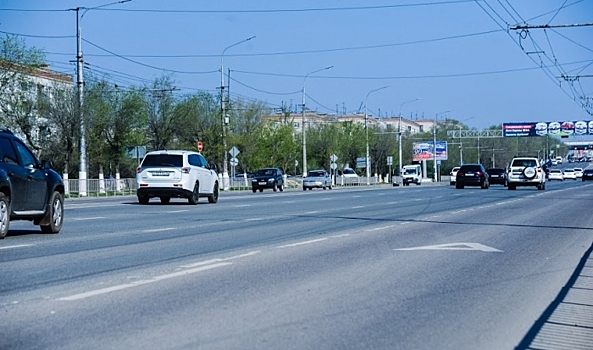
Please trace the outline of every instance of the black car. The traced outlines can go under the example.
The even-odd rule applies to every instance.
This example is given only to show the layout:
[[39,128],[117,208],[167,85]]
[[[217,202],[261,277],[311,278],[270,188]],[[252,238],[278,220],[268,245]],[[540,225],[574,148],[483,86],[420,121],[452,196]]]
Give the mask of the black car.
[[479,186],[483,189],[489,188],[489,175],[488,173],[482,164],[466,164],[461,166],[456,176],[456,189],[462,189],[466,186]]
[[275,192],[278,190],[283,192],[284,183],[284,179],[283,174],[281,170],[277,168],[264,168],[257,171],[254,175],[252,179],[252,191],[255,193],[259,189],[260,193],[266,188],[272,188]]
[[504,168],[491,168],[487,170],[487,172],[489,176],[489,184],[500,184],[506,187],[508,183],[507,182],[507,176],[506,169]]
[[40,162],[24,143],[9,130],[5,128],[0,128],[0,239],[5,237],[9,229],[10,220],[27,220],[39,225],[43,233],[58,233],[62,227],[64,211],[64,186],[61,176],[51,168],[51,162],[47,161]]
[[583,172],[582,181],[593,180],[593,168],[588,168],[590,169],[585,169]]

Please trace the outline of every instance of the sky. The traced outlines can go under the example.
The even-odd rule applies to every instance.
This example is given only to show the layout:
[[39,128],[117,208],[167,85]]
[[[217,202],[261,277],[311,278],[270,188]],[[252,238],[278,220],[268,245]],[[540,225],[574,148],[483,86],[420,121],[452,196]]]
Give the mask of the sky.
[[[319,113],[343,115],[366,111],[375,117],[401,116],[413,119],[452,118],[478,130],[502,123],[592,119],[593,103],[593,0],[327,0],[273,1],[215,0],[134,0],[124,3],[84,0],[0,0],[0,35],[19,35],[26,44],[44,50],[51,69],[76,76],[76,12],[69,9],[79,8],[85,75],[93,73],[122,88],[149,85],[158,77],[171,76],[180,95],[202,91],[218,94],[221,83],[221,65],[226,75],[230,68],[230,98],[264,102],[274,108],[286,107],[300,114],[304,87],[306,107]],[[557,27],[569,24],[590,24],[581,26]],[[525,30],[513,29],[518,26],[533,26]],[[532,27],[550,25],[545,29]]]

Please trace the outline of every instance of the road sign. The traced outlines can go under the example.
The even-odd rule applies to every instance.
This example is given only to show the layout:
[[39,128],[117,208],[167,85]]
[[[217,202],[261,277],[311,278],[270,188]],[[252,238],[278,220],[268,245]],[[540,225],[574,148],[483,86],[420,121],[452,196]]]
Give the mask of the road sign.
[[333,170],[337,169],[337,164],[333,162],[330,164],[330,168]]
[[388,156],[387,159],[387,165],[392,165],[393,163],[393,158],[392,156]]
[[334,154],[330,155],[330,158],[331,162],[336,162],[338,160],[338,156]]
[[203,149],[203,143],[200,141],[198,141],[197,144],[197,148],[200,153]]
[[229,152],[232,157],[236,157],[240,152],[234,145]]
[[237,166],[239,163],[238,159],[234,157],[230,159],[229,162],[231,166]]

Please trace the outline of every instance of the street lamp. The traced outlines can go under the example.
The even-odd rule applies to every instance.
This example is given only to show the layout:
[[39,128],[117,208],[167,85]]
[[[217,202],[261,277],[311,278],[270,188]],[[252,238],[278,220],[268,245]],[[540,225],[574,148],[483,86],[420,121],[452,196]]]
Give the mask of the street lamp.
[[365,98],[365,113],[364,118],[365,122],[366,142],[366,154],[365,163],[366,171],[367,185],[370,185],[370,169],[369,156],[370,158],[369,149],[368,127],[367,101],[369,96],[369,95],[374,92],[384,89],[388,88],[390,86],[385,86],[372,90],[368,92]]
[[399,115],[399,133],[398,131],[399,137],[399,164],[398,162],[399,170],[400,177],[401,179],[402,169],[402,140],[402,118],[401,113],[404,105],[408,103],[414,102],[420,100],[420,98],[415,99],[403,102],[400,106]]
[[227,47],[222,51],[221,58],[221,110],[222,132],[223,149],[224,159],[223,164],[222,185],[224,191],[229,189],[228,162],[227,150],[226,135],[226,129],[229,123],[229,118],[226,114],[225,108],[224,89],[224,77],[223,58],[226,51],[228,49],[250,40],[257,36],[252,36],[248,38],[235,43]]
[[306,144],[306,140],[305,117],[305,104],[306,102],[305,97],[306,93],[305,90],[305,86],[306,80],[309,75],[333,68],[335,66],[329,66],[324,68],[313,71],[306,74],[303,80],[302,99],[302,149],[303,173],[303,177],[305,177],[307,173],[307,163]]
[[437,152],[436,135],[437,117],[438,115],[447,113],[451,112],[450,109],[449,111],[441,112],[435,114],[433,129],[433,148],[434,178],[434,182],[438,182],[437,167],[437,158],[436,154]]
[[[78,108],[80,123],[80,153],[79,176],[79,196],[83,197],[87,197],[87,170],[86,147],[86,132],[83,114],[84,96],[83,59],[81,29],[81,21],[85,14],[90,10],[106,7],[112,5],[119,4],[131,1],[132,0],[121,0],[119,1],[113,2],[89,8],[85,7],[78,7],[70,10],[76,11],[77,41],[77,82]],[[80,10],[84,10],[80,16],[79,15]]]

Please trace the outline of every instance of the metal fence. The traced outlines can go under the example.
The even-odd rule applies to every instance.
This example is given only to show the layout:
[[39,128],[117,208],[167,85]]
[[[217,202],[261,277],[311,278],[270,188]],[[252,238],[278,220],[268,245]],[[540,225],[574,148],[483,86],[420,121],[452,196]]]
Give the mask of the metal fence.
[[[86,193],[85,197],[105,197],[131,195],[136,195],[137,182],[135,178],[125,178],[121,179],[89,179],[85,180]],[[369,177],[367,182],[367,177],[348,178],[350,177],[339,177],[334,180],[334,187],[377,185],[382,183],[378,177]],[[246,178],[233,177],[229,179],[230,191],[242,191],[251,190],[251,178]],[[65,186],[65,194],[67,198],[72,198],[81,197],[80,189],[81,182],[77,179],[64,180]],[[285,182],[285,188],[302,188],[302,177],[288,177]]]

